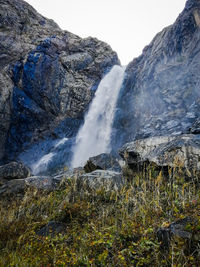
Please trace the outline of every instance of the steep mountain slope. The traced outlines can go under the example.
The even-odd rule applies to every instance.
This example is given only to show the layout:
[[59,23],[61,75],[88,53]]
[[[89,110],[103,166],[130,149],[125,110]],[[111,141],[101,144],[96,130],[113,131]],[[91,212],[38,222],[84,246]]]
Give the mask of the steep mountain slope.
[[113,148],[119,147],[126,142],[153,136],[174,135],[180,135],[186,133],[200,133],[199,128],[200,106],[200,0],[188,0],[184,9],[177,19],[174,24],[162,30],[162,32],[158,33],[151,43],[145,47],[141,56],[133,60],[127,67],[126,72],[126,76],[118,103],[118,109],[115,118],[113,136]]
[[33,143],[42,139],[47,136],[54,139],[58,137],[57,133],[61,131],[64,123],[68,137],[73,136],[77,130],[83,117],[84,112],[87,108],[101,79],[108,70],[115,64],[120,64],[116,53],[111,50],[110,46],[91,37],[84,39],[66,31],[61,30],[56,23],[43,17],[35,11],[32,7],[22,0],[0,0],[0,141],[0,158],[8,161]]

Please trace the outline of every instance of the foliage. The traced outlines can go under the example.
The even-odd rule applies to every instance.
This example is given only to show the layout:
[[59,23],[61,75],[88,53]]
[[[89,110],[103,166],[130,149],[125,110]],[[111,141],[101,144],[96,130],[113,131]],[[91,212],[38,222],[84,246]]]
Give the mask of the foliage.
[[[128,181],[126,185],[118,191],[106,191],[103,187],[90,193],[86,190],[77,191],[75,180],[71,180],[58,190],[51,193],[27,191],[22,200],[7,200],[1,201],[0,212],[0,266],[128,266],[198,266],[200,255],[200,246],[199,242],[200,232],[200,188],[191,180],[187,182],[177,176],[173,181],[165,179],[162,174],[149,169],[143,176],[135,177],[132,182]],[[175,238],[171,241],[169,250],[163,251],[156,235],[159,226],[168,226],[170,223],[187,216],[192,216],[196,221],[195,225],[188,225],[187,230],[191,232],[194,238],[192,244],[180,238]],[[45,237],[36,234],[38,230],[52,220],[66,223],[66,230],[65,234],[52,235]]]

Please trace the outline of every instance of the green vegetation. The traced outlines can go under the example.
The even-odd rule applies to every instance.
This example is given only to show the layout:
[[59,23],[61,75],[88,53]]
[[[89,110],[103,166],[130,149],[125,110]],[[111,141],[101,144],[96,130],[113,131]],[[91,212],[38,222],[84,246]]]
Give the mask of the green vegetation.
[[[164,179],[162,173],[148,170],[148,174],[143,174],[130,181],[118,192],[114,191],[109,192],[102,188],[95,191],[77,190],[75,181],[71,180],[62,184],[62,188],[50,193],[35,191],[27,191],[25,196],[22,200],[2,201],[0,213],[0,266],[120,266],[199,266],[200,254],[200,190],[195,182],[187,182],[174,176],[171,180]],[[195,223],[186,225],[186,230],[192,234],[191,240],[173,236],[169,248],[163,248],[157,237],[157,231],[159,227],[167,227],[170,223],[188,216],[192,217]],[[66,223],[66,230],[64,234],[40,236],[35,233],[50,221],[57,221]]]

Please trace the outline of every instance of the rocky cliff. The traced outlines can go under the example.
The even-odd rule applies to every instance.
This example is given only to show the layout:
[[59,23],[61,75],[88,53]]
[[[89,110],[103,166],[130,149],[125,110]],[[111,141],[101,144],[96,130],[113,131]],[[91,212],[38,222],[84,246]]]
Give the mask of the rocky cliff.
[[115,64],[120,64],[116,53],[112,51],[109,45],[91,37],[83,39],[69,32],[61,30],[57,24],[53,21],[45,18],[39,14],[28,4],[21,0],[0,0],[0,141],[0,159],[8,161],[26,149],[32,144],[46,138],[56,139],[63,134],[63,129],[65,129],[65,136],[70,137],[74,136],[82,120],[84,113],[88,106],[101,79],[108,70]]
[[[9,161],[18,158],[37,172],[46,171],[46,164],[51,169],[58,168],[59,164],[64,165],[73,145],[74,138],[81,123],[85,112],[101,79],[110,69],[115,64],[120,64],[117,56],[108,45],[93,38],[82,39],[71,33],[62,30],[52,21],[45,18],[40,15],[24,1],[0,0],[1,7],[0,26],[0,86],[1,90],[0,99],[0,158]],[[134,155],[134,164],[151,161],[159,165],[166,165],[171,166],[177,155],[184,158],[185,167],[198,166],[199,158],[199,150],[194,153],[195,160],[194,164],[189,164],[187,157],[190,150],[190,160],[193,156],[193,152],[199,147],[200,121],[200,77],[199,73],[200,65],[200,0],[188,0],[184,9],[173,25],[169,26],[158,33],[149,45],[145,47],[141,56],[133,60],[126,68],[124,81],[119,96],[113,126],[111,146],[115,152],[128,141],[133,143],[124,146],[120,153],[124,159],[126,154]],[[165,160],[166,155],[173,155],[170,162]],[[144,146],[150,151],[141,152]],[[171,153],[172,149],[178,153]],[[130,157],[126,162],[132,161]],[[141,140],[135,144],[135,140]]]
[[[20,162],[10,162],[0,167],[0,266],[199,266],[200,246],[200,115],[200,1],[188,0],[184,10],[175,23],[158,34],[140,57],[132,61],[128,66],[118,102],[113,128],[112,145],[115,152],[123,144],[119,152],[124,161],[120,162],[112,154],[103,154],[89,158],[84,168],[67,169],[58,167],[65,163],[84,114],[100,80],[113,64],[120,64],[117,56],[108,45],[92,38],[82,39],[70,33],[61,30],[53,21],[45,19],[22,0],[0,0],[0,158],[9,161],[13,158],[20,159],[32,169],[27,168]],[[99,116],[92,125],[92,131],[107,114],[98,112]],[[105,98],[111,99],[114,95],[108,92],[103,91],[100,103],[105,102]],[[92,145],[102,145],[98,134]],[[112,88],[113,81],[105,86]],[[102,126],[102,130],[106,133],[106,126]],[[118,80],[115,75],[111,80]],[[91,141],[87,137],[86,144]]]
[[200,100],[200,23],[200,0],[188,0],[184,9],[177,19],[174,24],[164,29],[159,33],[155,37],[149,45],[145,47],[141,56],[135,59],[127,66],[126,75],[118,102],[118,107],[115,118],[113,137],[113,147],[116,148],[116,143],[118,147],[126,142],[154,136],[173,136],[185,134],[199,134]]

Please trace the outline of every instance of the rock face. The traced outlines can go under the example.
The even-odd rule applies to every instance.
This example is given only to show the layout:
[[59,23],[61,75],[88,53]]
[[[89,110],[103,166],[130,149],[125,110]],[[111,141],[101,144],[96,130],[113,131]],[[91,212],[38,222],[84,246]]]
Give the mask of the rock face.
[[117,106],[118,108],[115,116],[112,147],[115,149],[125,143],[135,140],[155,136],[172,136],[190,133],[199,134],[200,100],[200,35],[200,0],[188,0],[184,9],[177,19],[174,24],[164,29],[162,32],[158,33],[151,43],[145,47],[141,56],[135,59],[127,66],[125,78]]
[[58,137],[54,130],[62,126],[61,123],[67,120],[67,125],[74,126],[71,131],[67,133],[67,137],[74,136],[79,126],[84,113],[88,106],[101,79],[108,70],[115,64],[120,64],[116,53],[112,51],[108,45],[93,38],[82,39],[75,35],[66,31],[61,30],[56,23],[43,17],[35,11],[32,7],[22,0],[0,0],[0,94],[0,159],[10,160],[30,145],[45,137],[54,134],[54,138]]
[[158,167],[162,168],[164,167],[181,168],[187,171],[187,175],[192,176],[194,171],[200,171],[200,136],[190,135],[183,135],[178,137],[174,136],[168,136],[152,137],[140,140],[134,142],[128,143],[121,148],[119,152],[130,168],[134,170],[141,168],[146,164],[151,164]]

